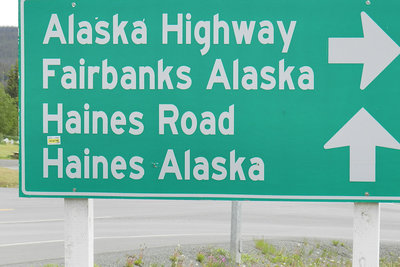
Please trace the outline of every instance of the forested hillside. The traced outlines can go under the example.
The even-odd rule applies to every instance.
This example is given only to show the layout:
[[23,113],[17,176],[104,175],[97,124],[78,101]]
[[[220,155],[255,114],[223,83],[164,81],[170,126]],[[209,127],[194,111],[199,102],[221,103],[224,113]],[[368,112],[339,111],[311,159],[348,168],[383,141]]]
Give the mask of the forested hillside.
[[18,56],[18,27],[0,27],[0,82],[6,85],[7,75],[11,67],[11,66],[15,64]]

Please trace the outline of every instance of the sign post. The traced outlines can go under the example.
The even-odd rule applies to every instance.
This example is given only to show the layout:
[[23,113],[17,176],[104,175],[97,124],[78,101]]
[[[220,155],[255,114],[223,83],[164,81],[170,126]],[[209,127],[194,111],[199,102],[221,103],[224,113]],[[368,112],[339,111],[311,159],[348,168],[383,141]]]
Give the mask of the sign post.
[[231,225],[230,248],[231,258],[234,262],[236,264],[240,264],[241,262],[241,229],[241,219],[242,203],[239,201],[232,201],[231,214]]
[[379,253],[380,231],[380,208],[379,203],[354,203],[354,219],[353,242],[353,267],[374,266],[379,266]]
[[94,234],[93,199],[70,199],[66,198],[64,201],[65,211],[65,228],[64,232],[65,264],[66,267],[82,266],[83,267],[94,267]]

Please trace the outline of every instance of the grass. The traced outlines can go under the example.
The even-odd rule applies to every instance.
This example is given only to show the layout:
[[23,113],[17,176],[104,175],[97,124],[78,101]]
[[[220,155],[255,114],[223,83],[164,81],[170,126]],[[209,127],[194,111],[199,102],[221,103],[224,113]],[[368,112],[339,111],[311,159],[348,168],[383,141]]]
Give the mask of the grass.
[[0,168],[0,187],[3,187],[14,188],[18,187],[19,182],[18,175],[18,171],[5,168]]
[[19,151],[19,146],[14,144],[13,145],[9,144],[0,144],[0,159],[13,159],[14,152],[15,153]]
[[266,266],[315,266],[351,266],[351,260],[344,255],[351,255],[350,250],[346,248],[339,246],[340,242],[332,241],[332,247],[328,246],[311,246],[307,243],[299,243],[296,249],[289,252],[284,248],[278,248],[270,244],[264,240],[256,240],[255,243],[256,248],[264,255],[264,259]]

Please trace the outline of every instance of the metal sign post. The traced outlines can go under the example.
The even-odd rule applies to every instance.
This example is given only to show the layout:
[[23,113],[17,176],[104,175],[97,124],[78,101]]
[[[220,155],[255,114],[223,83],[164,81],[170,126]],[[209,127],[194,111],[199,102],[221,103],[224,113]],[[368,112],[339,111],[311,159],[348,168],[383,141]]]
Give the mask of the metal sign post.
[[239,201],[232,201],[231,214],[231,226],[230,247],[231,259],[235,262],[233,263],[240,264],[241,262],[241,243],[242,245],[241,236],[241,217],[242,203]]
[[375,267],[379,266],[379,252],[380,230],[380,203],[354,203],[354,218],[353,241],[353,267]]
[[64,199],[65,215],[64,246],[65,250],[65,267],[94,267],[94,241],[93,208],[93,199]]

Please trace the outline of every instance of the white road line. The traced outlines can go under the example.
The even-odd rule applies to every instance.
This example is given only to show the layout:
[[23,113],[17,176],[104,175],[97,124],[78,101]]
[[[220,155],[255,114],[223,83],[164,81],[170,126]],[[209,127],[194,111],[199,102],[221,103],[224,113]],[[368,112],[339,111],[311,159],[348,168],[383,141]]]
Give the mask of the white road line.
[[145,238],[154,238],[173,237],[192,237],[196,236],[200,237],[205,236],[229,236],[229,233],[201,233],[197,234],[169,234],[151,235],[147,235],[127,236],[120,236],[100,237],[95,237],[95,240],[114,239],[126,239]]
[[[196,237],[217,236],[229,236],[229,233],[201,233],[199,234],[170,234],[152,235],[148,235],[126,236],[120,236],[100,237],[96,237],[93,239],[98,240],[119,239],[132,239],[153,238],[159,238],[186,237]],[[57,243],[61,243],[65,241],[63,240],[49,240],[45,241],[41,241],[25,242],[6,244],[0,244],[0,248],[31,245],[46,244]]]
[[6,221],[0,222],[0,224],[20,224],[35,223],[52,222],[57,222],[65,220],[63,219],[47,219],[43,220],[38,220],[22,221]]
[[4,244],[0,245],[0,248],[10,247],[19,246],[30,245],[45,244],[56,243],[60,242],[64,242],[64,240],[51,240],[47,241],[42,241],[28,242],[14,243],[8,244]]
[[[53,222],[61,222],[65,220],[63,219],[46,219],[42,220],[35,220],[17,221],[4,221],[0,222],[0,224],[21,224],[36,223]],[[105,216],[101,217],[96,217],[93,219],[109,219],[114,218],[111,216]]]

